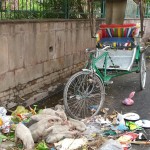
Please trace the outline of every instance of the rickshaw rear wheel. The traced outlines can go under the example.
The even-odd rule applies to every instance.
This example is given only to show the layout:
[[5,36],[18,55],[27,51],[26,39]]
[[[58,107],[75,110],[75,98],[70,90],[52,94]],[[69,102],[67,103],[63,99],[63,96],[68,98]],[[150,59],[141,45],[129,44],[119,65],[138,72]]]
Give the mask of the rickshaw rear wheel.
[[64,96],[63,94],[64,100],[64,104],[66,112],[71,117],[78,120],[93,116],[97,115],[102,107],[103,103],[105,99],[105,88],[102,80],[94,73],[92,73],[88,71],[82,71],[75,74],[70,78],[66,84],[64,91]]
[[140,60],[140,86],[141,90],[144,90],[145,89],[146,79],[146,63],[145,54],[143,53],[141,53]]

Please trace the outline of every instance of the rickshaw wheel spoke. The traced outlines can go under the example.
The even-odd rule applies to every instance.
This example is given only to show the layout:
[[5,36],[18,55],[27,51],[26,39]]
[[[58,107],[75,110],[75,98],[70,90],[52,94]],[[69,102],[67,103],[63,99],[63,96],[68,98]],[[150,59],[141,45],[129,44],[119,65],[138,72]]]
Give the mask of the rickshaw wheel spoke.
[[64,103],[66,111],[70,116],[76,119],[82,119],[88,117],[94,116],[94,115],[98,114],[98,113],[102,106],[105,98],[105,88],[101,80],[99,77],[98,78],[94,72],[94,74],[90,72],[82,71],[81,71],[72,76],[67,83],[64,90]]

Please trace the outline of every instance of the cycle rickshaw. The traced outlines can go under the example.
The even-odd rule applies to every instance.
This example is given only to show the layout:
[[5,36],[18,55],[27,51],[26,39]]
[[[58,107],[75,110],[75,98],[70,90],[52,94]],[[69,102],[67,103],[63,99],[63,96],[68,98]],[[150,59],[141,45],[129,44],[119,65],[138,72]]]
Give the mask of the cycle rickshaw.
[[133,72],[140,73],[140,87],[142,90],[145,88],[146,78],[146,62],[144,54],[145,49],[140,46],[139,37],[140,27],[136,24],[124,24],[120,25],[114,24],[106,25],[108,24],[101,24],[98,31],[96,35],[97,39],[97,44],[95,50],[86,49],[87,53],[89,53],[89,57],[88,62],[85,67],[81,71],[74,74],[68,81],[65,86],[64,93],[64,104],[66,112],[72,117],[76,119],[80,119],[92,116],[98,114],[103,105],[105,98],[105,84],[109,84],[112,78],[123,75],[133,73]]

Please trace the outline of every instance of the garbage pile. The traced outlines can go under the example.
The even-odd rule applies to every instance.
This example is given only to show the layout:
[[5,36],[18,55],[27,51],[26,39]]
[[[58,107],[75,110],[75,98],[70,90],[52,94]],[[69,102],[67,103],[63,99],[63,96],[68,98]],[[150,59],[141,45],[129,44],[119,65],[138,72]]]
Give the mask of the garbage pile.
[[[81,121],[76,120],[71,118],[68,118],[65,113],[64,110],[63,106],[59,105],[56,105],[54,109],[50,108],[46,108],[38,111],[37,113],[36,108],[36,106],[34,109],[30,107],[29,106],[29,110],[25,108],[22,106],[18,106],[15,111],[14,110],[10,116],[6,115],[7,111],[4,107],[0,107],[0,121],[1,133],[0,137],[1,141],[0,149],[2,148],[4,149],[3,145],[8,145],[6,144],[1,144],[4,143],[8,140],[14,142],[16,146],[18,144],[17,143],[21,141],[21,143],[15,148],[20,148],[28,150],[48,150],[51,148],[56,149],[61,149],[63,144],[64,143],[59,143],[62,139],[66,138],[70,141],[67,141],[68,144],[72,143],[72,140],[77,142],[78,143],[73,146],[72,144],[73,149],[76,148],[81,147],[83,141],[86,145],[87,141],[85,137],[85,139],[81,138],[82,137],[82,133],[86,130],[86,125]],[[55,146],[54,143],[58,143]]]
[[114,110],[111,114],[108,114],[108,108],[104,108],[101,115],[99,115],[81,120],[81,121],[70,118],[66,115],[64,109],[62,105],[56,105],[55,108],[47,108],[40,110],[37,109],[37,105],[32,108],[30,106],[28,110],[22,106],[18,106],[15,111],[12,112],[11,115],[7,115],[7,111],[4,107],[0,107],[0,149],[7,149],[10,147],[16,150],[24,149],[27,150],[90,150],[128,150],[132,149],[132,144],[150,144],[148,140],[147,135],[144,128],[150,128],[150,120],[140,120],[140,116],[136,113],[132,113],[122,114]]

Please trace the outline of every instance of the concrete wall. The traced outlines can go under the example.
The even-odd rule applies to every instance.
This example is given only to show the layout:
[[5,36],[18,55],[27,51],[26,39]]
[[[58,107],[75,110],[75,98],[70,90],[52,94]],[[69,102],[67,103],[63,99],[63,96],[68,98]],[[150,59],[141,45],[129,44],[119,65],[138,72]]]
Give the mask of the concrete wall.
[[1,22],[0,25],[0,99],[1,105],[11,104],[16,103],[16,95],[23,96],[37,91],[38,89],[68,76],[80,69],[83,65],[85,58],[85,49],[88,47],[95,47],[95,39],[91,39],[90,28],[89,21],[82,20],[80,21],[74,20],[70,21],[66,20],[59,21],[55,21],[32,21],[28,22],[24,21],[20,22]]

